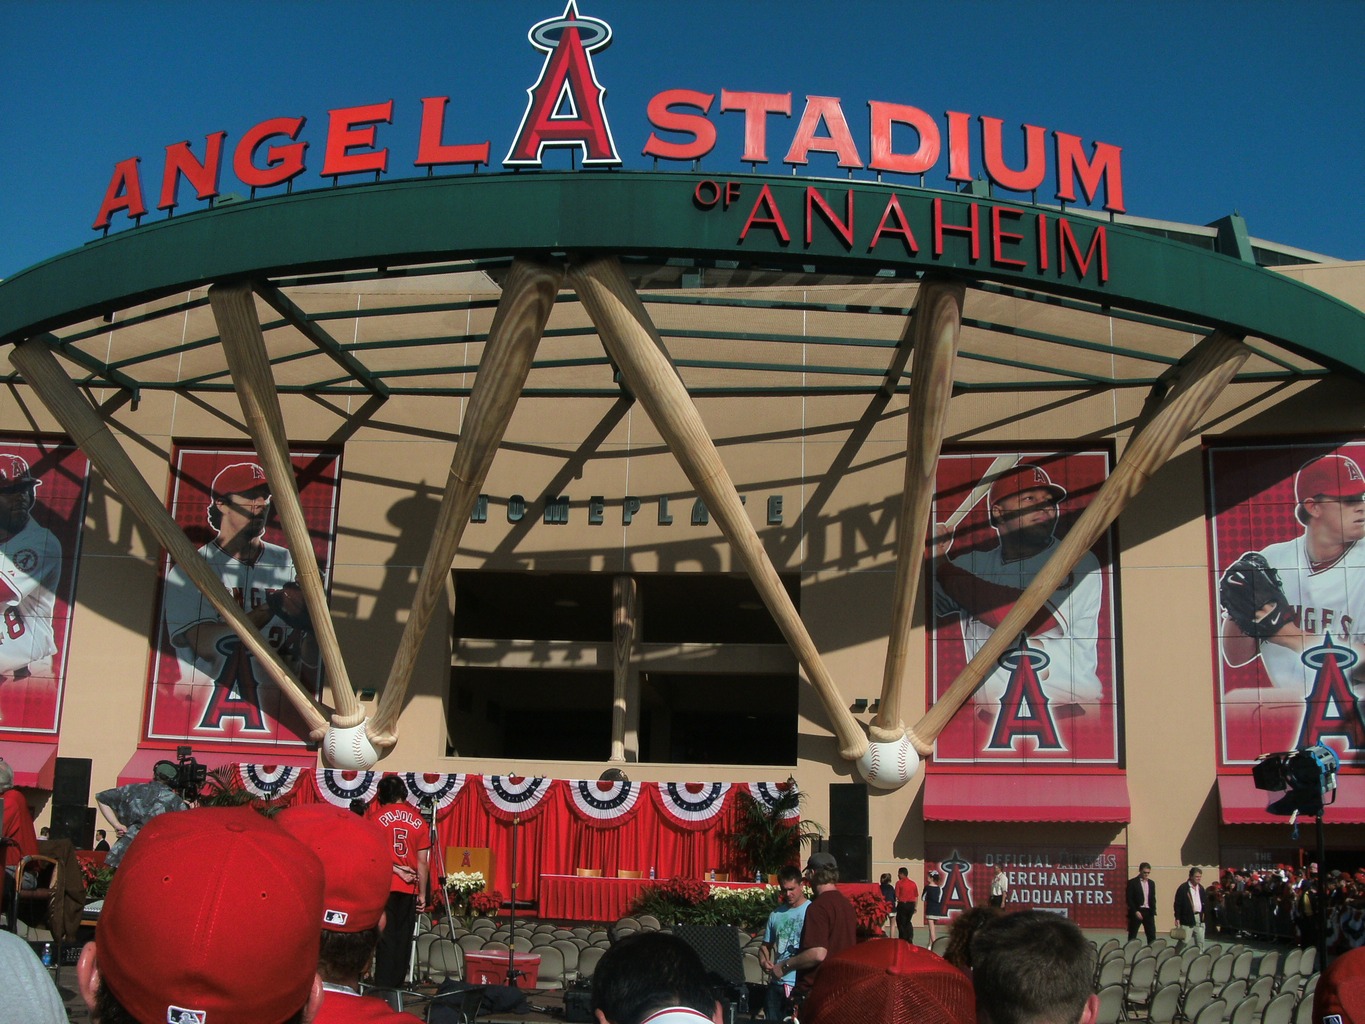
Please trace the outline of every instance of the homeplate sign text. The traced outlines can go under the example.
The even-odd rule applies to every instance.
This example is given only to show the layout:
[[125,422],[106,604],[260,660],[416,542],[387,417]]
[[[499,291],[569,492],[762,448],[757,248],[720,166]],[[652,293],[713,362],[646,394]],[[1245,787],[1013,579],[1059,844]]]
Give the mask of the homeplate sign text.
[[[759,166],[785,147],[781,160],[794,168],[808,164],[811,153],[833,153],[840,168],[898,175],[923,175],[947,160],[946,178],[954,182],[971,182],[978,171],[1002,190],[1033,194],[1051,175],[1060,203],[1092,202],[1103,193],[1103,209],[1124,213],[1120,147],[1033,125],[1023,125],[1023,167],[1006,163],[1003,119],[946,111],[944,124],[914,105],[867,100],[865,116],[836,97],[807,95],[794,130],[788,126],[795,109],[792,93],[672,88],[658,92],[647,102],[646,115],[651,129],[639,152],[653,159],[692,162],[712,153],[717,143],[717,118],[742,118],[745,138],[738,162]],[[607,22],[578,14],[576,0],[569,0],[562,14],[535,24],[528,34],[532,45],[546,55],[538,78],[529,89],[526,109],[501,165],[512,168],[539,168],[547,148],[575,149],[585,166],[619,166],[621,162],[592,55],[608,47],[613,35]],[[262,120],[231,142],[225,130],[207,134],[198,150],[187,140],[166,146],[158,192],[148,192],[137,155],[115,165],[93,226],[105,231],[117,213],[135,220],[144,216],[154,195],[157,209],[175,212],[182,182],[190,184],[199,200],[216,199],[225,163],[239,182],[253,190],[288,184],[308,169],[308,146],[304,116],[277,116]],[[321,177],[388,173],[391,148],[418,169],[490,163],[491,141],[447,142],[448,96],[423,97],[417,139],[392,140],[380,127],[394,123],[394,100],[330,110],[322,142]]]

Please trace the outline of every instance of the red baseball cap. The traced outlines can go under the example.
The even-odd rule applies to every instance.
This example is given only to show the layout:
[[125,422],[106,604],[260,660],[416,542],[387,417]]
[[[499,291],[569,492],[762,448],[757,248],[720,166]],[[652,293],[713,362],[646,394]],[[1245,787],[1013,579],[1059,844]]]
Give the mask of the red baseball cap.
[[323,903],[323,866],[310,849],[250,807],[213,807],[161,814],[147,823],[130,846],[112,881],[98,925],[95,956],[102,982],[135,1018],[146,1021],[186,1020],[218,1024],[281,1024],[306,1005],[315,979]]
[[1365,947],[1359,947],[1339,956],[1321,974],[1313,999],[1312,1024],[1365,1024]]
[[912,1021],[916,1024],[975,1024],[975,997],[971,982],[964,973],[930,950],[898,939],[885,938],[868,940],[825,960],[816,975],[814,986],[800,1014],[805,1024],[884,1024],[888,1021]]
[[388,834],[376,824],[347,810],[323,803],[289,807],[274,818],[277,823],[314,852],[322,862],[325,876],[324,901],[321,923],[324,930],[348,933],[362,932],[378,925],[391,889],[393,857]]
[[1066,498],[1066,490],[1052,481],[1047,473],[1041,466],[1025,463],[1021,463],[1002,473],[992,484],[990,489],[988,503],[994,505],[1004,499],[1026,491],[1038,489],[1047,491],[1057,503]]
[[0,453],[0,488],[21,485],[36,487],[41,482],[33,477],[28,462],[21,456],[11,453]]
[[1326,455],[1306,463],[1298,470],[1295,480],[1296,515],[1302,524],[1307,522],[1303,507],[1304,500],[1318,496],[1336,498],[1359,498],[1365,494],[1365,476],[1356,462],[1350,458],[1339,455]]
[[214,500],[230,494],[240,494],[264,486],[268,486],[267,478],[262,468],[254,463],[236,463],[223,468],[215,477],[211,486],[212,496]]

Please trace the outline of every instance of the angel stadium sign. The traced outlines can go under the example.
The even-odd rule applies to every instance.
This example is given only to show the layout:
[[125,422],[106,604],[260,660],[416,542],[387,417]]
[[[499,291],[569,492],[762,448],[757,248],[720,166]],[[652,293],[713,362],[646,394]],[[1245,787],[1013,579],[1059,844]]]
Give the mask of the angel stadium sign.
[[[743,124],[743,147],[732,159],[755,170],[779,157],[794,171],[808,165],[812,154],[831,154],[841,170],[910,177],[941,170],[950,182],[968,183],[982,175],[999,189],[1032,195],[1049,180],[1059,203],[1101,203],[1105,211],[1124,213],[1120,147],[1037,125],[1024,124],[1022,167],[1007,162],[1004,119],[949,110],[942,121],[912,104],[873,99],[856,108],[833,96],[806,95],[803,103],[784,93],[720,89],[666,88],[654,94],[645,107],[649,133],[631,144],[653,160],[694,163],[714,153],[722,118]],[[492,140],[459,140],[459,103],[447,95],[423,97],[416,136],[394,137],[395,100],[329,110],[321,137],[308,138],[305,116],[266,117],[233,140],[225,130],[206,134],[199,146],[187,140],[166,145],[158,182],[143,173],[141,156],[130,157],[115,164],[92,227],[107,231],[116,215],[138,222],[153,202],[170,217],[180,205],[181,185],[191,186],[198,200],[212,202],[222,195],[220,185],[225,168],[250,190],[292,185],[313,164],[322,178],[388,174],[391,158],[431,174],[436,168],[488,166],[495,149]],[[569,150],[588,168],[614,168],[623,164],[594,57],[612,42],[612,29],[605,21],[580,14],[575,0],[569,0],[562,14],[536,23],[529,32],[530,43],[545,56],[538,79],[527,89],[528,101],[499,162],[505,169],[539,169],[548,150]]]

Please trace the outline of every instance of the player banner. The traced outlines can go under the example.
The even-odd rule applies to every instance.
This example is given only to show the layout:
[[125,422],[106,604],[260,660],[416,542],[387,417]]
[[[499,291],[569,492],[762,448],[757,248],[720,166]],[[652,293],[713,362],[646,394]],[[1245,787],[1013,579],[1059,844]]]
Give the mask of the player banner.
[[1247,766],[1263,753],[1291,750],[1320,743],[1333,748],[1344,766],[1365,766],[1365,721],[1357,694],[1365,648],[1365,520],[1365,441],[1343,443],[1209,446],[1206,451],[1210,501],[1209,531],[1215,672],[1220,729],[1220,765]]
[[[307,689],[320,696],[323,683],[319,650],[297,587],[295,567],[272,509],[270,489],[257,456],[249,449],[175,447],[169,506],[176,520],[264,636]],[[179,567],[171,565],[163,560],[161,612],[156,623],[148,691],[145,739],[197,744],[224,743],[259,746],[304,745],[308,733],[301,716]],[[303,509],[325,585],[332,565],[339,491],[340,456],[331,451],[295,451],[291,455]]]
[[27,436],[0,435],[0,734],[53,737],[59,730],[68,646],[87,490],[89,460],[74,446]]
[[[944,454],[937,465],[934,519],[927,554],[931,565],[928,702],[932,707],[991,634],[1049,558],[1109,474],[1111,455],[1105,451]],[[933,758],[937,763],[971,765],[1044,764],[1048,767],[1115,765],[1121,760],[1119,708],[1122,697],[1114,616],[1115,592],[1112,533],[1107,531],[1062,583],[938,737]]]
[[997,866],[1003,867],[1009,885],[1003,906],[1007,912],[1032,909],[1056,912],[1073,920],[1083,928],[1125,928],[1126,920],[1127,848],[1120,845],[1082,844],[1046,847],[999,847],[991,844],[928,843],[925,849],[925,871],[940,870],[944,892],[944,915],[951,917],[971,907],[988,905]]

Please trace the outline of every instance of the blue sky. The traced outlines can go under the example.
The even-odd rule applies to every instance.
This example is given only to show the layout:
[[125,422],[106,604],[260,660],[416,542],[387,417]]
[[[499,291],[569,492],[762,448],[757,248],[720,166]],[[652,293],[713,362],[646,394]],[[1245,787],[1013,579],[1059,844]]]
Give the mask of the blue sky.
[[[1365,259],[1365,61],[1365,4],[1357,0],[1206,2],[832,2],[580,0],[581,14],[610,22],[614,42],[594,58],[614,136],[627,166],[644,167],[648,98],[668,88],[792,93],[794,117],[770,127],[770,173],[788,173],[781,161],[806,95],[838,96],[866,161],[868,100],[912,105],[942,121],[948,109],[1004,119],[1008,158],[1023,156],[1018,125],[1038,125],[1123,147],[1124,204],[1131,215],[1203,224],[1238,210],[1252,235],[1347,259]],[[255,123],[274,116],[305,116],[309,169],[294,188],[317,188],[329,109],[395,100],[394,119],[378,136],[390,149],[390,178],[412,175],[422,97],[451,95],[446,142],[490,142],[495,165],[512,141],[544,57],[526,40],[531,24],[561,13],[564,0],[501,0],[178,3],[0,0],[0,84],[5,148],[0,170],[0,277],[99,237],[91,228],[116,162],[139,155],[153,220],[165,146],[187,139],[201,155],[205,134],[225,130],[229,148]],[[741,171],[741,119],[712,110],[721,137],[702,169]],[[833,162],[815,158],[807,173],[836,174]],[[200,208],[190,189],[182,188],[180,213]],[[244,192],[227,171],[221,190]],[[567,166],[567,155],[555,152],[545,166]]]

